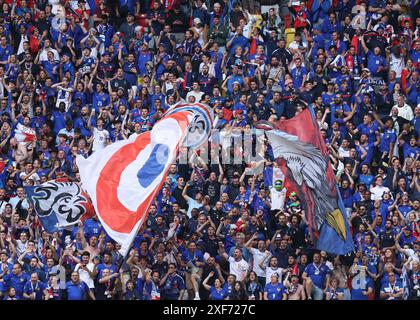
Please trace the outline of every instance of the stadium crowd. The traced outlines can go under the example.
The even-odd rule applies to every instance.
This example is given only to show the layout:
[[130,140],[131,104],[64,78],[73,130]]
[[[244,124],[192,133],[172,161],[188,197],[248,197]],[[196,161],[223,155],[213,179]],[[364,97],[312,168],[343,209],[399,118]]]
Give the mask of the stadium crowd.
[[[0,291],[3,299],[192,300],[376,300],[420,299],[419,237],[420,202],[419,157],[420,111],[420,30],[419,1],[371,0],[316,0],[291,2],[271,0],[111,0],[67,1],[45,0],[0,0],[0,157],[4,166],[0,181]],[[44,230],[27,199],[24,187],[50,181],[80,181],[75,159],[78,154],[86,157],[114,142],[150,130],[168,108],[180,101],[202,102],[214,108],[214,129],[219,130],[222,152],[238,155],[231,138],[239,132],[244,138],[255,137],[255,123],[260,120],[274,121],[292,118],[308,107],[315,115],[332,161],[356,250],[343,257],[315,250],[309,234],[304,207],[295,190],[286,190],[281,179],[268,186],[261,173],[253,174],[246,163],[206,163],[199,151],[186,163],[173,164],[163,189],[152,205],[146,222],[140,230],[126,260],[118,252],[120,246],[107,236],[96,216],[70,229],[50,234]],[[18,127],[35,130],[35,138],[28,142],[17,141],[14,130]],[[265,145],[264,163],[267,168],[276,166],[270,146]]]

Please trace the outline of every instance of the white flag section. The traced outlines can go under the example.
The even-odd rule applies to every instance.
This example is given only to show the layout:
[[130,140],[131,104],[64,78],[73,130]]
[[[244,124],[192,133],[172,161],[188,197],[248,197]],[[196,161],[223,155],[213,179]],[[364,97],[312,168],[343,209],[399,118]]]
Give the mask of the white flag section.
[[131,136],[129,140],[119,141],[94,154],[86,159],[80,156],[76,160],[79,168],[82,184],[90,196],[98,216],[109,236],[122,245],[121,254],[126,255],[133,240],[138,230],[147,217],[147,212],[151,203],[159,191],[166,177],[169,167],[176,158],[178,149],[184,138],[193,115],[185,110],[165,117],[154,126],[153,130],[136,136]]

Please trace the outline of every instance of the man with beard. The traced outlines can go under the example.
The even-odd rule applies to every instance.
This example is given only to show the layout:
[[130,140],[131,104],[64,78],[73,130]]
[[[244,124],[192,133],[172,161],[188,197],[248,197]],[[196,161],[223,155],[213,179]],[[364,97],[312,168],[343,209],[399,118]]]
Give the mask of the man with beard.
[[109,52],[104,52],[102,55],[102,60],[99,64],[98,68],[97,77],[102,82],[107,80],[113,78],[115,71],[115,66],[111,60],[111,56]]
[[[257,236],[255,233],[250,239],[245,245],[245,246],[252,255],[253,256],[252,263],[252,269],[256,274],[260,283],[264,286],[265,284],[265,280],[266,274],[265,269],[261,268],[260,263],[265,260],[265,257],[271,253],[266,249],[265,241]],[[255,242],[257,243],[257,248],[254,248]],[[264,261],[263,264],[264,265]]]
[[176,202],[180,207],[181,209],[186,210],[188,209],[188,203],[184,198],[182,195],[183,190],[185,186],[185,182],[183,177],[181,176],[177,178],[177,184],[176,188],[172,191],[172,196],[176,201]]
[[311,81],[312,80],[314,84],[314,95],[317,96],[321,96],[321,95],[325,90],[326,92],[328,81],[329,83],[329,78],[325,76],[325,73],[322,64],[318,63],[314,65],[314,70],[310,73],[309,77]]
[[75,124],[74,127],[79,129],[82,135],[88,138],[89,137],[91,136],[91,132],[89,129],[89,122],[91,126],[96,127],[96,121],[95,119],[89,111],[89,107],[85,106],[81,109],[81,113],[80,117],[75,120]]
[[292,242],[292,248],[295,249],[301,248],[306,246],[305,235],[306,230],[307,226],[307,222],[305,217],[305,213],[301,211],[291,216],[291,224],[289,229],[287,232],[287,234],[290,238]]
[[252,106],[254,114],[254,121],[256,117],[257,120],[268,120],[272,113],[271,107],[270,104],[264,102],[265,98],[264,94],[259,94],[256,101]]
[[270,63],[271,64],[266,65],[266,70],[265,74],[267,78],[273,79],[274,83],[275,87],[276,86],[280,79],[281,79],[285,72],[285,68],[281,65],[277,57],[272,57]]
[[249,89],[247,95],[247,100],[248,104],[252,107],[254,107],[257,102],[258,98],[258,97],[260,94],[260,92],[257,80],[255,79],[251,79]]
[[288,66],[293,59],[293,55],[292,54],[286,47],[286,40],[282,37],[278,42],[278,48],[273,51],[271,57],[275,57],[280,61],[283,66]]
[[395,249],[395,238],[396,236],[395,231],[392,226],[392,221],[388,218],[385,223],[385,229],[380,232],[379,237],[381,247],[384,251],[387,248],[391,249]]
[[204,65],[202,69],[202,72],[198,75],[197,80],[200,86],[201,91],[205,94],[211,95],[215,82],[215,78],[211,75],[209,73],[209,67],[208,65]]
[[217,201],[214,207],[211,208],[209,214],[210,219],[213,221],[216,226],[219,226],[220,223],[223,222],[224,218],[223,218],[225,214],[224,215],[223,208],[223,204],[221,201]]
[[220,187],[221,185],[219,180],[218,182],[217,176],[215,172],[211,172],[208,179],[206,181],[204,185],[204,193],[210,197],[210,205],[214,206],[218,200],[219,199],[220,191]]
[[112,90],[115,91],[120,88],[123,88],[125,93],[128,93],[131,88],[130,84],[129,83],[124,77],[124,72],[122,68],[118,68],[117,71],[116,77],[110,82]]
[[120,26],[119,31],[123,33],[123,40],[124,44],[128,47],[130,43],[130,41],[135,35],[135,29],[137,25],[135,22],[135,19],[133,14],[129,12],[126,18],[126,21]]
[[[206,234],[204,234],[199,242],[199,244],[203,249],[203,251],[209,253],[211,257],[212,256],[214,257],[218,255],[218,241],[219,241],[216,235],[216,231],[214,227],[210,225],[207,230]],[[208,222],[209,224],[209,219]]]

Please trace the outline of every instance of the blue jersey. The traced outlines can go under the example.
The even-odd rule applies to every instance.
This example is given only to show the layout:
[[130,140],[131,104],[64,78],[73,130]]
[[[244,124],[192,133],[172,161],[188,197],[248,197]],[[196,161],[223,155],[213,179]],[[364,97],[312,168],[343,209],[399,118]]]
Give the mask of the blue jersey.
[[303,67],[297,68],[296,67],[291,70],[291,73],[293,81],[293,86],[296,90],[300,88],[303,84],[303,80],[304,78],[307,74],[307,70]]
[[173,275],[171,275],[167,277],[166,281],[163,286],[163,292],[165,295],[165,299],[174,300],[178,300],[179,295],[181,290],[185,290],[185,284],[183,278],[177,274]]
[[106,93],[97,93],[97,92],[93,94],[93,99],[92,106],[98,114],[100,108],[105,107],[110,103],[109,95]]
[[378,69],[380,66],[385,67],[387,66],[387,63],[385,58],[381,55],[376,55],[370,51],[369,51],[367,55],[368,65],[367,67],[371,72],[373,76],[377,76],[378,74]]
[[211,286],[210,290],[210,294],[209,299],[212,300],[224,300],[224,299],[227,295],[226,291],[222,288],[216,289],[215,287]]
[[278,283],[274,285],[270,283],[268,283],[265,288],[264,293],[266,291],[268,300],[282,300],[283,298],[283,294],[286,293],[286,289],[283,284],[279,283]]
[[[356,146],[356,150],[359,157],[360,162],[361,160],[361,165],[367,164],[369,167],[373,159],[374,151],[374,143],[369,143],[363,146],[361,145]],[[362,156],[363,154],[361,150],[361,147],[363,147],[367,154],[365,158],[362,161]]]
[[319,288],[324,289],[326,276],[327,277],[331,272],[331,271],[325,264],[321,264],[317,266],[313,263],[310,264],[305,267],[305,271],[315,285]]
[[24,293],[28,295],[30,295],[34,293],[35,291],[35,300],[42,300],[43,293],[46,288],[47,290],[47,285],[44,283],[40,281],[39,281],[35,284],[34,284],[30,281],[29,281],[25,284],[24,289]]
[[406,157],[410,157],[414,159],[416,158],[416,157],[420,152],[420,148],[415,146],[413,147],[408,144],[409,143],[404,143],[403,147],[404,159],[408,158]]
[[379,147],[380,152],[388,152],[389,154],[390,148],[390,144],[392,143],[396,144],[395,143],[397,139],[397,136],[395,132],[395,130],[387,130],[382,133],[381,140]]
[[71,120],[71,116],[70,113],[67,112],[53,111],[54,127],[54,132],[58,133],[61,129],[65,128],[65,124],[67,120]]
[[378,126],[376,122],[374,122],[369,125],[361,124],[357,126],[357,128],[360,134],[366,134],[368,138],[368,142],[371,143],[375,142],[376,138],[376,134],[378,131]]
[[[230,54],[233,55],[235,54],[235,50],[238,46],[242,47],[245,52],[245,48],[250,46],[249,41],[249,39],[242,35],[238,36],[237,35],[233,41],[232,41],[230,49]],[[229,42],[235,35],[228,40]]]
[[204,257],[202,251],[198,250],[197,250],[193,253],[192,253],[188,250],[186,250],[182,255],[182,260],[188,263],[188,262],[192,262],[193,265],[196,266],[196,262],[204,262]]
[[352,300],[368,300],[368,295],[363,294],[363,292],[367,292],[370,287],[374,292],[374,285],[373,281],[370,277],[365,274],[358,273],[357,275],[352,278],[352,288],[351,292]]
[[5,291],[6,291],[11,287],[12,287],[16,290],[16,294],[21,297],[23,296],[24,288],[25,284],[29,281],[30,277],[25,273],[20,274],[22,275],[17,276],[13,274],[8,274],[3,277],[5,283],[4,290]]
[[71,281],[70,281],[66,283],[66,285],[68,300],[84,300],[86,299],[86,295],[89,291],[89,289],[86,283],[82,281],[80,281],[76,284]]
[[103,229],[101,224],[100,221],[96,221],[92,219],[87,219],[84,224],[84,232],[87,238],[91,238],[89,237],[94,236],[98,237]]
[[110,266],[105,265],[104,263],[101,263],[97,265],[98,276],[98,280],[99,279],[103,277],[103,271],[104,269],[108,269],[110,272],[110,274],[117,273],[118,273],[118,268],[115,264],[111,264]]

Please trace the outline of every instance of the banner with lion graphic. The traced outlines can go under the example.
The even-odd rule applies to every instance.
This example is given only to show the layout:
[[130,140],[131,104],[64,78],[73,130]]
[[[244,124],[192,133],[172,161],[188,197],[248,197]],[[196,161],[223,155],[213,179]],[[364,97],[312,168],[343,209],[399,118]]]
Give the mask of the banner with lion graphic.
[[66,228],[70,227],[94,215],[95,213],[92,203],[89,197],[77,183],[69,182],[62,182],[50,181],[39,186],[29,187],[25,188],[28,198],[33,207],[34,211],[39,218],[45,230],[51,233]]

